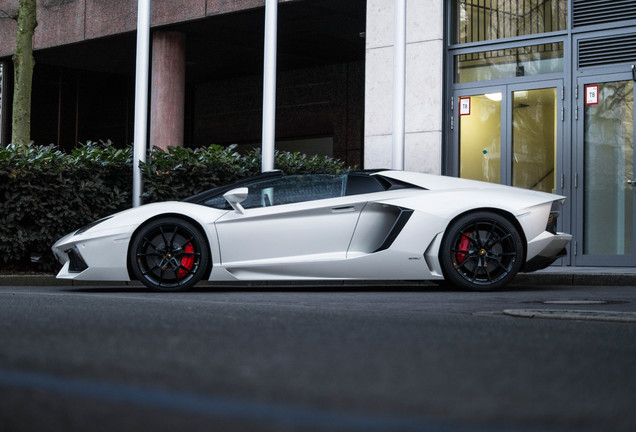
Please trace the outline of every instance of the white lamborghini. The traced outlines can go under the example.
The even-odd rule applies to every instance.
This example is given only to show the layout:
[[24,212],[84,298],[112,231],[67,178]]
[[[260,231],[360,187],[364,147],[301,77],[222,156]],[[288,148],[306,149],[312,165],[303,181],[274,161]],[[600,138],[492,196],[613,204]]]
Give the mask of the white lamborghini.
[[126,281],[137,279],[151,289],[161,291],[188,290],[201,280],[221,281],[362,279],[399,280],[444,280],[462,289],[489,290],[504,287],[519,272],[530,272],[547,266],[563,255],[572,236],[557,232],[557,219],[565,197],[546,193],[449,177],[402,171],[366,171],[332,175],[323,174],[285,175],[280,172],[270,172],[198,194],[183,201],[155,203],[124,211],[97,221],[66,236],[55,243],[52,250],[63,266],[57,277],[79,281]]

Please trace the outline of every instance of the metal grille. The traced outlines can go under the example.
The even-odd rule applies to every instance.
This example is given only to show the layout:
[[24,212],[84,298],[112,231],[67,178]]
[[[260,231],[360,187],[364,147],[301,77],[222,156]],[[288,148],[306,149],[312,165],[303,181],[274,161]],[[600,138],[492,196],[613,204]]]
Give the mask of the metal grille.
[[573,0],[572,12],[573,14],[573,27],[577,27],[598,24],[609,23],[626,20],[636,19],[636,0]]
[[636,62],[636,34],[630,34],[604,38],[581,40],[579,41],[578,68],[621,63],[632,63]]
[[567,0],[456,0],[454,3],[455,43],[467,43],[564,30],[567,25]]

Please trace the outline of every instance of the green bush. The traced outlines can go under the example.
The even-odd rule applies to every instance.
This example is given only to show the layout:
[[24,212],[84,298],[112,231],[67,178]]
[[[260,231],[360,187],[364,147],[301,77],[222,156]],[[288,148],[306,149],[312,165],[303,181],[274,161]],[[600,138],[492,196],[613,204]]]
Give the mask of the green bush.
[[147,163],[141,166],[144,183],[144,193],[143,198],[145,203],[181,199],[210,188],[233,182],[241,178],[257,173],[259,168],[250,159],[240,155],[236,152],[234,146],[224,147],[215,145],[205,148],[200,148],[193,150],[181,147],[170,147],[167,152],[154,148],[147,157]]
[[[108,213],[113,213],[130,205],[132,175],[130,151],[117,149],[108,143],[99,145],[89,143],[66,155],[52,146],[31,146],[25,149],[20,149],[10,145],[0,150],[0,245],[0,268],[7,270],[49,270],[55,264],[49,247],[62,235]],[[29,258],[32,253],[42,254],[40,266],[32,266]]]
[[[18,271],[52,271],[56,265],[49,247],[61,236],[94,220],[130,207],[132,199],[132,148],[118,149],[109,142],[94,143],[90,142],[65,155],[54,146],[31,146],[25,149],[10,145],[0,149],[0,270],[5,272]],[[178,200],[210,188],[235,181],[260,172],[261,158],[258,150],[241,155],[233,147],[212,146],[193,150],[177,147],[171,148],[166,152],[154,149],[147,155],[147,163],[141,165],[144,182],[144,202]],[[347,170],[344,163],[330,158],[315,156],[310,157],[297,153],[277,152],[275,166],[289,174],[322,172],[335,173]],[[29,260],[32,253],[42,255],[39,263],[33,264]]]

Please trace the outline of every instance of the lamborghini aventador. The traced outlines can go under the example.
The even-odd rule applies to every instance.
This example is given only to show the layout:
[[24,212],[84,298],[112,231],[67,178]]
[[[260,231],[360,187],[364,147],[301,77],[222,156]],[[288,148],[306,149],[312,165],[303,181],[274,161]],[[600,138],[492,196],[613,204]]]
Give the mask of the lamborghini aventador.
[[364,280],[443,280],[462,289],[487,290],[502,288],[520,272],[529,272],[546,267],[564,255],[571,236],[557,231],[557,222],[565,197],[546,193],[475,181],[421,173],[385,170],[328,174],[288,175],[275,171],[209,190],[179,202],[154,203],[127,210],[97,221],[66,236],[55,243],[52,250],[63,266],[57,277],[79,281],[121,281],[138,280],[152,290],[164,291],[187,290],[202,280],[218,281],[359,279]]

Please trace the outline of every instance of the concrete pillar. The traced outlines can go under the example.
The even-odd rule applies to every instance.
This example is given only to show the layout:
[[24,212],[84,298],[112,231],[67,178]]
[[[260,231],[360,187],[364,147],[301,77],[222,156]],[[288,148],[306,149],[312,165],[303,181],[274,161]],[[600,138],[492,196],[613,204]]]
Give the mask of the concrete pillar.
[[148,85],[150,46],[151,0],[138,0],[137,33],[136,69],[135,80],[135,113],[133,167],[133,192],[132,201],[133,207],[139,207],[142,203],[143,184],[141,171],[139,164],[146,161],[147,141],[148,109]]
[[393,106],[392,153],[392,168],[396,170],[404,170],[405,160],[405,90],[406,68],[406,0],[395,0],[394,41],[394,68],[393,79],[394,83],[393,98]]
[[150,145],[166,150],[169,146],[183,146],[184,136],[185,82],[185,35],[179,32],[165,31],[155,31],[152,37],[152,68]]
[[276,90],[277,68],[277,45],[278,23],[278,0],[266,0],[265,9],[264,59],[263,98],[262,141],[262,172],[266,172],[274,170],[275,160],[275,135],[276,113]]

